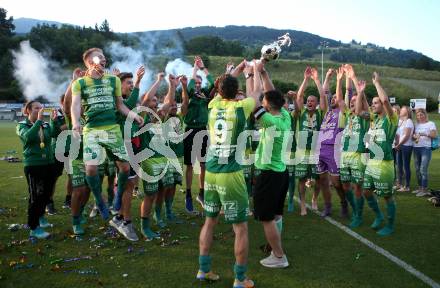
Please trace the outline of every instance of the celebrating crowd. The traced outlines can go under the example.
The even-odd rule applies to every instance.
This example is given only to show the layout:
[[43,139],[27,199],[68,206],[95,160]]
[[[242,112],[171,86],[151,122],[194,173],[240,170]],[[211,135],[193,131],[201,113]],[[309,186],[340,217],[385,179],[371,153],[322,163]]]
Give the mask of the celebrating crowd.
[[[71,208],[73,234],[86,234],[84,210],[92,193],[97,212],[129,241],[139,241],[131,211],[133,191],[142,199],[140,207],[140,234],[149,241],[161,236],[154,228],[152,219],[160,229],[168,223],[182,223],[173,211],[173,203],[177,185],[182,185],[185,177],[185,209],[187,213],[195,213],[192,189],[193,176],[196,165],[200,167],[197,201],[204,208],[205,222],[200,232],[198,279],[216,281],[220,278],[211,268],[211,249],[215,227],[221,214],[231,224],[235,233],[234,287],[254,287],[253,281],[246,276],[249,244],[247,218],[251,215],[262,224],[270,255],[260,261],[263,266],[273,268],[287,267],[289,262],[282,244],[283,213],[286,197],[290,213],[294,210],[294,194],[297,178],[300,204],[300,215],[307,215],[306,185],[313,178],[314,185],[311,208],[318,211],[318,197],[321,190],[324,201],[322,217],[332,215],[332,187],[337,193],[341,206],[340,216],[348,218],[351,212],[350,228],[356,228],[363,224],[363,210],[365,200],[376,216],[371,226],[380,236],[389,236],[394,232],[396,214],[395,191],[410,191],[410,158],[414,154],[418,185],[417,193],[421,196],[428,194],[428,169],[433,142],[437,139],[437,129],[423,108],[416,110],[417,124],[412,123],[409,107],[392,107],[377,72],[371,77],[378,94],[369,104],[364,92],[367,82],[358,78],[352,66],[348,64],[327,71],[323,84],[316,68],[306,67],[302,84],[296,92],[290,90],[285,96],[274,87],[263,60],[244,61],[236,66],[228,64],[225,73],[214,79],[200,57],[195,57],[192,79],[185,76],[159,74],[147,92],[140,93],[139,86],[146,70],[141,66],[133,75],[130,71],[106,73],[106,59],[101,48],[91,48],[83,53],[84,70],[77,68],[61,102],[63,110],[52,113],[50,123],[44,122],[42,104],[32,100],[24,106],[26,119],[18,124],[17,132],[24,146],[24,169],[29,189],[28,223],[33,237],[46,238],[50,235],[43,229],[50,225],[45,216],[46,206],[49,213],[54,213],[53,195],[56,181],[66,166],[68,173],[65,205]],[[304,94],[311,79],[320,95],[309,95],[305,102]],[[101,192],[104,176],[109,178],[107,197]],[[159,88],[166,79],[168,86],[167,95],[158,95]],[[379,207],[377,197],[382,197],[386,204],[386,217]],[[332,77],[336,77],[336,93],[332,95],[329,88]],[[245,91],[240,89],[239,80],[243,74],[246,85]],[[179,87],[182,97],[177,104],[176,91]]]

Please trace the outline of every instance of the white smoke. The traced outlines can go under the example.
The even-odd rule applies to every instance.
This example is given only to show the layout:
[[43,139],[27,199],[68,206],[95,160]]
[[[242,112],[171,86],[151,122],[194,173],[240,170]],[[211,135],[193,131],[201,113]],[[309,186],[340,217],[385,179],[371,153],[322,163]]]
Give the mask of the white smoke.
[[141,91],[146,88],[151,84],[153,73],[149,68],[148,62],[146,57],[142,51],[133,49],[132,47],[124,46],[119,42],[112,42],[109,46],[107,51],[110,53],[113,62],[110,69],[118,68],[121,72],[132,72],[135,78],[136,72],[139,67],[143,65],[145,66],[145,74],[141,82],[140,87]]
[[[167,63],[165,70],[166,75],[167,74],[172,74],[177,76],[181,75],[185,75],[189,79],[191,79],[193,74],[193,66],[179,58],[176,59]],[[198,70],[196,74],[202,77],[202,86],[206,86],[207,85],[207,81],[206,76],[202,71]]]
[[15,77],[18,81],[23,93],[27,100],[31,100],[36,98],[42,96],[52,102],[58,102],[60,97],[65,91],[69,83],[69,75],[62,69],[58,63],[42,56],[39,52],[32,48],[29,41],[24,41],[20,43],[19,51],[12,51],[13,56],[14,74]]
[[122,45],[120,42],[112,42],[105,50],[109,52],[113,62],[109,69],[117,68],[122,72],[131,72],[135,76],[136,71],[139,66],[144,65],[146,72],[141,82],[140,89],[142,91],[148,90],[155,79],[155,75],[160,72],[163,72],[165,67],[154,67],[154,61],[156,57],[171,58],[182,57],[184,52],[182,44],[178,39],[173,37],[171,38],[159,31],[160,32],[139,33],[134,35],[140,43],[137,48]]

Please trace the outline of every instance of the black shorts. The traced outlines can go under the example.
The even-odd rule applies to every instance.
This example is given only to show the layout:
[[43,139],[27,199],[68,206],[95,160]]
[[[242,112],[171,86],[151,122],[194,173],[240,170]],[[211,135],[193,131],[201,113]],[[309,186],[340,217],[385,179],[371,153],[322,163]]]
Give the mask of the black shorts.
[[52,164],[51,169],[54,177],[56,178],[60,177],[63,173],[64,166],[64,162],[61,162],[56,159],[55,158],[55,162]]
[[[206,163],[206,151],[208,144],[208,134],[206,128],[190,128],[186,127],[185,132],[192,130],[190,134],[184,139],[184,165],[194,165],[197,158],[200,163]],[[201,141],[201,143],[192,143],[197,133],[201,132],[196,139]],[[198,138],[202,136],[203,134],[203,138]]]
[[277,172],[270,170],[262,170],[259,176],[257,177],[254,189],[254,216],[257,221],[271,221],[275,219],[275,215],[282,215],[283,213],[284,203],[288,189],[289,183],[289,175],[287,169],[283,172]]

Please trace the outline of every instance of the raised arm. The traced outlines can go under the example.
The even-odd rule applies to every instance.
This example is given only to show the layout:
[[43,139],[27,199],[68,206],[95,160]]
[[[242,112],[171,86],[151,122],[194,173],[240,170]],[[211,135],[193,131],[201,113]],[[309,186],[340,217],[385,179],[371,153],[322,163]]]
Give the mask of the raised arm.
[[[350,101],[353,95],[352,82],[351,78],[346,74],[346,89],[344,101],[348,108],[350,104]],[[343,65],[345,71],[345,64],[344,66]]]
[[264,66],[264,61],[257,61],[256,66],[257,64],[257,68],[260,72],[263,86],[263,91],[265,92],[275,90],[275,88],[269,76],[269,75]]
[[342,66],[338,68],[337,73],[336,93],[336,101],[338,104],[338,105],[341,110],[345,107],[345,103],[342,96],[342,79],[344,75],[344,71]]
[[133,109],[138,101],[139,97],[139,89],[140,83],[145,73],[145,69],[144,66],[140,66],[136,72],[136,77],[133,90],[131,92],[129,97],[128,98],[124,100],[124,103],[129,109]]
[[331,77],[335,74],[335,70],[331,68],[327,70],[326,76],[323,85],[324,92],[326,95],[330,95],[331,92],[330,91],[329,84],[330,86]]
[[181,113],[184,117],[186,115],[188,111],[189,99],[188,91],[187,84],[188,86],[188,81],[187,77],[183,75],[182,77],[181,75],[180,81],[182,85],[182,100]]
[[166,116],[169,112],[170,107],[175,103],[175,95],[176,89],[179,84],[179,78],[171,74],[169,76],[169,85],[167,94],[164,99],[164,104],[162,108],[163,111]]
[[253,70],[254,70],[253,66],[249,65],[246,65],[246,63],[244,63],[245,67],[243,71],[246,81],[246,95],[250,95],[254,90],[254,74]]
[[366,81],[362,80],[358,81],[356,81],[356,85],[357,95],[355,107],[355,114],[361,116],[365,118],[369,118],[368,107],[368,102],[366,105],[366,97],[364,92],[366,85]]
[[254,98],[254,99],[256,103],[256,107],[262,106],[261,105],[260,97],[263,92],[262,84],[261,79],[261,74],[260,70],[262,67],[257,65],[257,61],[255,60],[253,60],[253,70],[254,75],[253,80],[254,84],[253,91],[247,96]]
[[320,102],[319,100],[320,109],[323,111],[327,111],[328,107],[328,99],[325,93],[324,92],[323,88],[319,79],[319,74],[316,68],[312,68],[311,71],[311,78],[314,80],[315,84],[316,85],[320,95]]
[[298,92],[296,96],[296,106],[298,111],[302,110],[302,109],[304,105],[304,93],[307,86],[310,78],[311,76],[311,69],[308,65],[304,73],[304,79],[302,83],[299,88]]
[[373,83],[375,86],[378,93],[378,95],[386,112],[388,116],[392,116],[393,114],[393,112],[391,104],[390,104],[388,96],[383,88],[380,83],[380,78],[378,73],[374,71],[373,76]]
[[160,85],[165,76],[163,72],[161,72],[157,74],[157,76],[156,81],[155,81],[147,92],[144,96],[141,103],[142,106],[146,106],[146,104],[151,98],[155,96]]

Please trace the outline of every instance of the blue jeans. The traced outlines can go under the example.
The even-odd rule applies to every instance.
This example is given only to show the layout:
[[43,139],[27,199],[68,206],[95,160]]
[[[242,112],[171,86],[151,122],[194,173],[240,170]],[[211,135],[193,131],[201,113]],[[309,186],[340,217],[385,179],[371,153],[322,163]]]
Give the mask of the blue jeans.
[[[398,151],[397,152],[397,166],[398,178],[399,182],[402,186],[409,187],[410,187],[410,181],[411,175],[410,166],[411,156],[413,148],[412,146],[408,146],[402,145]],[[405,186],[403,180],[403,179],[403,175],[405,175]]]
[[415,168],[419,187],[426,188],[428,187],[428,168],[430,160],[431,160],[432,152],[430,147],[415,147],[413,148],[414,152],[414,156]]

